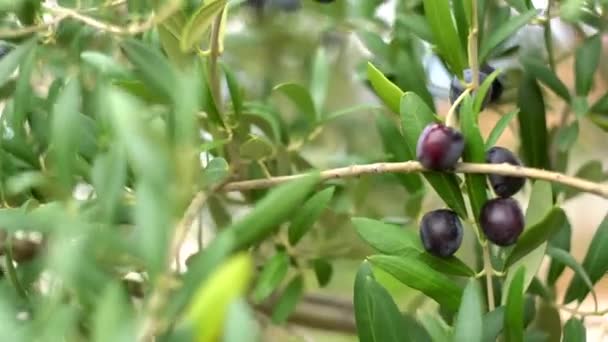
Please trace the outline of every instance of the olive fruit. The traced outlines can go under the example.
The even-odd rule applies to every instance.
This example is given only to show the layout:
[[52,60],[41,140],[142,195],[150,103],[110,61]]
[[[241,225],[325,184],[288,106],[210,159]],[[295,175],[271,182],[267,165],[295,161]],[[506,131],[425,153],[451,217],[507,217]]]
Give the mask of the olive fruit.
[[509,246],[515,243],[522,232],[524,227],[524,216],[517,202],[510,198],[496,198],[486,202],[482,207],[479,220],[481,227],[488,240],[499,246]]
[[[454,76],[451,82],[449,94],[449,99],[452,104],[456,102],[456,101],[466,89],[466,84],[463,84],[458,77]],[[468,83],[472,82],[472,69],[465,69],[463,72],[464,82]],[[485,97],[482,106],[482,110],[488,103],[492,96],[492,88],[490,88],[487,93]],[[479,73],[479,84],[483,83],[483,81],[487,78],[488,74],[480,70]],[[456,112],[458,113],[458,109]]]
[[0,59],[1,59],[5,56],[11,51],[11,47],[8,45],[4,44],[0,44]]
[[460,220],[455,212],[445,209],[430,211],[424,215],[420,224],[420,234],[421,240],[426,251],[438,257],[448,257],[454,254],[461,245],[463,237],[463,229]]
[[[525,178],[521,177],[507,176],[491,174],[489,176],[490,183],[496,195],[503,198],[510,197],[519,191],[523,186],[525,182]],[[521,161],[510,151],[506,148],[494,146],[486,152],[486,162],[488,163],[497,164],[506,163],[517,166],[522,165]]]
[[433,170],[443,170],[453,168],[456,163],[463,153],[464,147],[464,138],[462,134],[455,129],[442,124],[434,123],[425,127],[418,140],[416,151],[417,159],[425,168]]
[[316,2],[323,3],[325,4],[334,2],[336,0],[315,0]]
[[[494,103],[498,101],[504,90],[504,87],[500,75],[498,75],[492,83],[491,88],[490,97],[489,99],[490,103]],[[495,68],[487,64],[483,64],[479,70],[489,76],[491,74],[495,71]]]

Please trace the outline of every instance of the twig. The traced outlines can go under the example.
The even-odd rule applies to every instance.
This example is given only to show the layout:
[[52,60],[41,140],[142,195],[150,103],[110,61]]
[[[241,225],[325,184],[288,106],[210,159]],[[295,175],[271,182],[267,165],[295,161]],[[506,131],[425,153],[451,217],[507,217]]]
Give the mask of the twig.
[[0,39],[5,39],[16,38],[28,35],[37,32],[43,31],[54,25],[58,23],[68,16],[65,14],[52,18],[52,20],[35,25],[23,27],[12,29],[0,29]]
[[472,73],[472,82],[471,86],[474,91],[479,85],[479,73],[478,50],[478,9],[477,0],[471,0],[472,4],[471,11],[471,22],[470,30],[468,38],[468,49],[469,65],[471,69]]
[[487,301],[488,299],[488,311],[490,312],[494,310],[495,308],[494,293],[492,279],[493,272],[493,268],[491,262],[490,248],[489,244],[485,243],[483,247],[484,264],[484,268],[486,275]]
[[462,93],[455,101],[451,106],[446,116],[446,126],[451,127],[455,127],[456,121],[455,117],[455,113],[457,109],[460,104],[464,99],[471,91],[471,89],[467,88]]
[[[556,172],[507,164],[458,163],[451,172],[459,173],[492,174],[544,180],[564,185],[597,195],[604,198],[608,198],[608,186],[563,174]],[[404,162],[366,164],[326,170],[321,172],[321,181],[372,174],[399,173],[409,173],[432,172],[427,170],[418,161],[408,161]],[[242,191],[267,188],[296,179],[303,177],[307,174],[297,174],[286,176],[282,176],[265,179],[248,180],[229,183],[222,187],[222,191]]]

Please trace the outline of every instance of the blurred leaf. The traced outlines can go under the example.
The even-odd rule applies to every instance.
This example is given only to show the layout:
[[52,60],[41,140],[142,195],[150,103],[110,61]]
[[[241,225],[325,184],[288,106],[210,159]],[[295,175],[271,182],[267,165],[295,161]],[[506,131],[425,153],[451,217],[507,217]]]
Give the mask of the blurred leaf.
[[259,161],[266,159],[270,157],[274,154],[275,150],[273,144],[262,136],[250,134],[248,139],[239,146],[239,155],[245,159]]
[[5,85],[14,72],[24,59],[24,58],[31,50],[37,43],[37,38],[33,38],[21,44],[2,58],[0,61],[0,86]]
[[505,318],[505,306],[500,306],[492,311],[485,314],[482,321],[483,329],[483,336],[481,341],[488,342],[495,342],[503,329]]
[[478,115],[483,109],[485,100],[489,93],[492,89],[495,81],[502,71],[500,69],[496,69],[485,78],[478,88],[473,94],[474,95],[473,110],[476,119]]
[[579,128],[578,121],[574,121],[570,124],[565,126],[560,127],[556,134],[555,140],[556,138],[557,147],[560,152],[565,152],[569,151],[574,144],[575,144],[578,137],[579,132]]
[[457,0],[452,3],[453,12],[462,50],[465,51],[465,55],[468,56],[468,45],[469,25],[469,21],[470,13],[467,14],[467,9],[464,8],[470,6],[465,4],[467,0]]
[[259,276],[254,290],[252,294],[254,301],[258,302],[258,303],[266,299],[280,284],[286,275],[289,267],[289,256],[283,252],[277,252],[271,259],[267,261]]
[[608,92],[607,92],[600,98],[594,103],[590,110],[590,112],[595,113],[608,113]]
[[13,127],[20,129],[16,134],[24,134],[24,125],[27,114],[34,105],[35,102],[32,99],[33,90],[31,85],[33,69],[36,67],[37,51],[36,45],[28,51],[19,67],[19,74],[16,85],[14,97],[14,114],[11,119]]
[[534,324],[529,330],[532,331],[532,329],[543,332],[547,335],[546,338],[540,341],[561,341],[561,336],[562,330],[560,313],[558,309],[551,303],[543,301],[539,301],[539,307]]
[[429,312],[421,313],[421,317],[420,321],[430,336],[433,342],[437,342],[450,341],[451,337],[451,328],[443,321],[439,315],[433,314]]
[[387,341],[402,342],[411,340],[403,329],[404,324],[401,313],[391,297],[388,291],[375,281],[371,268],[367,262],[363,262],[360,267],[355,280],[354,291],[354,302],[358,336],[361,342],[382,342]]
[[375,255],[368,258],[371,263],[392,275],[404,284],[425,294],[447,308],[448,310],[457,311],[460,304],[462,289],[448,277],[434,270],[428,268],[426,264],[413,258],[406,258],[401,256]]
[[[586,179],[590,181],[601,183],[608,179],[608,173],[603,170],[603,166],[601,162],[597,160],[591,160],[582,165],[578,170],[575,175],[575,177]],[[563,190],[565,194],[564,199],[569,199],[581,193],[580,190],[568,187]]]
[[211,27],[216,17],[224,8],[228,0],[211,0],[203,2],[200,8],[191,16],[181,32],[180,47],[183,52],[187,51],[197,47],[202,43],[205,35]]
[[235,113],[237,118],[239,117],[243,110],[243,92],[239,84],[236,76],[232,70],[224,63],[221,64],[225,75],[227,85],[230,95]]
[[485,146],[486,149],[489,149],[494,146],[502,135],[504,131],[509,125],[509,124],[518,113],[518,110],[513,110],[507,114],[502,116],[496,124],[490,133],[486,141]]
[[331,279],[333,272],[333,268],[331,263],[329,263],[326,259],[318,258],[313,261],[313,267],[317,281],[320,287],[324,287],[328,284]]
[[240,298],[232,302],[228,310],[228,315],[225,321],[225,325],[223,329],[224,334],[222,340],[224,342],[256,342],[260,340],[260,328],[255,318],[252,310],[244,299]]
[[309,123],[317,122],[320,118],[310,93],[306,88],[298,84],[292,83],[284,83],[276,86],[273,90],[277,91],[282,93],[289,98],[296,107],[300,113],[304,114],[307,119]]
[[[583,258],[582,266],[586,271],[593,285],[602,278],[608,270],[608,215],[606,215],[594,234],[584,259]],[[584,281],[578,274],[571,281],[565,294],[564,303],[569,303],[575,300],[582,302],[589,292],[589,290]]]
[[172,68],[166,59],[159,51],[155,50],[141,42],[133,39],[122,41],[122,48],[130,62],[134,65],[139,76],[146,86],[151,88],[166,100],[178,98],[180,94],[175,94],[176,84],[176,77]]
[[115,59],[102,53],[95,51],[85,51],[81,53],[80,57],[82,61],[92,67],[96,71],[105,76],[112,78],[125,79],[130,79],[134,77],[133,73],[129,69],[122,65]]
[[597,306],[597,297],[595,292],[593,288],[593,284],[590,279],[585,270],[576,260],[573,256],[566,251],[561,249],[549,246],[547,250],[547,255],[553,259],[558,261],[566,265],[572,269],[575,273],[584,283],[592,295]]
[[505,313],[504,332],[505,342],[523,342],[524,326],[523,322],[524,316],[524,278],[526,270],[523,266],[517,270],[508,290]]
[[[484,146],[483,138],[481,135],[477,118],[479,113],[472,108],[473,102],[472,98],[468,96],[462,105],[460,111],[460,128],[466,142],[462,157],[464,162],[480,163],[484,163],[486,159],[486,152]],[[487,179],[486,175],[467,174],[465,175],[467,191],[473,214],[475,218],[480,218],[481,209],[488,199],[486,189]]]
[[127,180],[127,163],[125,150],[117,146],[113,146],[108,152],[102,154],[98,154],[93,165],[92,174],[93,185],[95,189],[95,193],[98,199],[101,210],[100,216],[108,220],[112,220],[116,212],[120,198],[123,194],[124,187]]
[[582,96],[588,95],[592,87],[594,77],[599,61],[602,45],[601,39],[600,35],[597,34],[587,39],[586,39],[584,43],[577,48],[575,54],[575,72],[576,94]]
[[441,0],[423,0],[425,15],[432,32],[435,43],[439,49],[441,55],[446,61],[451,72],[459,76],[462,75],[462,72],[466,65],[466,56],[461,46],[458,34],[453,20],[449,2]]
[[494,31],[481,42],[479,53],[479,62],[482,63],[487,60],[488,57],[493,50],[506,39],[514,35],[517,31],[531,20],[537,16],[537,9],[531,9],[531,10],[510,18],[506,23]]
[[289,182],[272,190],[269,194],[256,204],[255,208],[245,217],[232,225],[229,229],[233,230],[238,241],[236,244],[238,249],[247,247],[258,242],[278,229],[278,225],[290,216],[302,203],[310,192],[319,181],[319,172],[308,175],[300,179]]
[[[404,139],[394,122],[382,115],[378,115],[376,122],[385,151],[392,156],[387,161],[394,162],[401,162],[415,159],[415,155],[412,155],[409,149],[403,143]],[[411,195],[423,190],[424,185],[419,174],[394,174]]]
[[525,76],[520,85],[517,104],[520,110],[518,114],[521,144],[522,148],[524,161],[527,166],[545,169],[549,169],[549,161],[547,143],[548,142],[545,113],[545,104],[543,100],[542,92],[535,79],[529,76]]
[[566,323],[564,327],[564,331],[563,342],[583,342],[587,341],[586,334],[586,329],[582,321],[575,317],[571,317]]
[[[567,220],[557,231],[553,237],[549,241],[549,248],[557,248],[564,251],[569,252],[571,243],[571,235],[572,235],[570,222]],[[552,260],[547,275],[547,281],[546,281],[549,286],[553,286],[559,277],[562,273],[565,267],[565,265],[557,260]]]
[[571,104],[572,111],[575,113],[577,119],[580,119],[586,117],[589,112],[589,104],[587,98],[582,96],[576,96],[572,99]]
[[215,228],[220,229],[229,226],[232,222],[232,217],[228,210],[221,201],[218,196],[210,196],[207,200],[208,209],[215,224]]
[[425,17],[419,14],[413,13],[399,13],[397,16],[397,20],[400,25],[402,25],[410,30],[416,35],[423,40],[431,44],[434,44],[433,34],[429,25]]
[[506,2],[519,12],[522,13],[523,13],[530,9],[530,7],[528,4],[529,1],[525,0],[509,0]]
[[6,194],[11,195],[15,195],[29,191],[37,187],[47,184],[48,180],[42,172],[36,171],[26,171],[12,176],[5,181],[5,188]]
[[[553,200],[552,186],[549,182],[537,180],[533,184],[528,206],[525,213],[525,221],[526,225],[524,229],[524,235],[528,228],[532,227],[543,221],[554,207]],[[519,260],[514,262],[508,271],[503,288],[508,288],[517,270],[522,266],[527,270],[524,279],[524,289],[526,289],[532,281],[538,270],[545,256],[546,243],[543,243],[533,251]],[[504,304],[506,300],[507,291],[503,291],[502,303]]]
[[111,284],[107,288],[101,295],[93,317],[93,342],[117,341],[118,342],[122,341],[126,342],[135,340],[135,327],[131,311],[130,313],[128,298],[121,287],[115,284]]
[[454,329],[453,341],[458,341],[481,342],[482,338],[483,324],[483,301],[480,289],[476,278],[471,278],[464,290]]
[[313,61],[311,77],[310,90],[311,97],[317,112],[321,112],[325,103],[326,98],[329,87],[330,77],[330,67],[326,52],[323,47],[319,47],[316,52]]
[[377,105],[363,104],[357,104],[359,105],[354,105],[343,109],[337,110],[326,115],[319,123],[320,125],[325,124],[330,121],[350,114],[369,111],[383,109]]
[[276,324],[280,324],[284,323],[295,309],[303,293],[304,288],[303,279],[300,274],[291,280],[281,295],[281,296],[277,303],[275,304],[273,313],[272,314],[272,322]]
[[377,95],[393,113],[400,113],[400,104],[402,95],[404,94],[402,90],[389,80],[388,80],[384,74],[371,63],[368,62],[367,67],[367,77]]
[[295,245],[312,227],[319,218],[330,202],[335,190],[335,187],[329,187],[319,192],[310,198],[298,211],[298,212],[293,219],[288,229],[288,235],[290,245]]
[[53,147],[52,152],[57,170],[57,174],[63,186],[66,193],[70,193],[76,181],[73,176],[76,162],[76,154],[78,147],[78,137],[75,133],[80,131],[78,116],[80,107],[81,97],[81,91],[78,79],[71,79],[64,87],[59,95],[53,108],[52,125],[52,137]]
[[219,184],[226,180],[230,175],[230,166],[224,158],[219,157],[211,159],[203,171],[202,180],[205,187],[210,187],[214,185]]
[[567,87],[550,68],[543,64],[539,59],[530,57],[524,57],[521,61],[525,68],[527,73],[535,78],[540,81],[548,87],[557,95],[563,99],[564,101],[569,102],[571,98],[570,93]]
[[[401,101],[401,117],[402,131],[405,138],[405,143],[411,155],[415,155],[417,143],[420,135],[424,128],[435,121],[434,115],[431,111],[421,99],[413,93],[407,91],[404,95]],[[425,172],[424,176],[447,205],[463,218],[467,218],[467,212],[463,197],[461,193],[457,176],[450,174],[439,172]]]
[[546,217],[536,224],[528,227],[519,238],[514,248],[505,261],[505,267],[509,267],[529,253],[533,251],[538,247],[542,245],[546,246],[546,241],[568,220],[564,212],[561,208],[557,207],[549,212]]
[[222,331],[228,310],[231,303],[243,294],[247,287],[251,277],[252,261],[248,253],[243,252],[232,257],[224,263],[212,274],[210,278],[200,285],[189,307],[187,315],[188,319],[194,324],[196,329],[197,341],[206,342],[216,341]]

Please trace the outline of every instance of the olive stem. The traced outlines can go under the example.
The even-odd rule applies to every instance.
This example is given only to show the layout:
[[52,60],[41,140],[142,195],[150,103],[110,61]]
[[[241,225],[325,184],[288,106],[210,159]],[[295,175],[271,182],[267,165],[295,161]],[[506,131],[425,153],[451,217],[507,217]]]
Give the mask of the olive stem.
[[487,243],[483,248],[484,263],[484,267],[486,278],[487,297],[488,303],[488,311],[493,311],[495,308],[494,294],[492,280],[493,268],[491,262],[490,247]]
[[456,114],[455,116],[456,109],[459,105],[464,99],[471,91],[471,89],[467,88],[460,95],[451,106],[446,116],[446,126],[451,127],[455,127],[456,125]]
[[468,50],[469,64],[471,69],[472,75],[472,81],[471,88],[476,89],[479,85],[479,72],[478,49],[478,11],[477,0],[471,0],[472,4],[471,11],[471,24],[468,39]]
[[[445,172],[481,174],[493,174],[543,180],[567,186],[608,199],[608,185],[597,183],[556,172],[505,163],[499,164],[469,163],[458,163],[453,169]],[[320,176],[322,181],[372,174],[401,173],[411,173],[434,172],[426,169],[417,161],[406,161],[404,162],[385,162],[369,164],[354,165],[321,171]],[[268,188],[293,180],[305,177],[306,173],[268,178],[231,182],[222,187],[222,191],[243,191]]]

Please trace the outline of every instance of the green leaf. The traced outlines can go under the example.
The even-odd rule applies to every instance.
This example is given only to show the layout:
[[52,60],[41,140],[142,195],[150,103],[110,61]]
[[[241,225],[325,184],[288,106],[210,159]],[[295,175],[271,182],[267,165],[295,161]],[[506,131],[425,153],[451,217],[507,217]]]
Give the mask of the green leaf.
[[403,93],[401,89],[389,80],[386,77],[380,70],[375,67],[372,63],[368,62],[367,67],[367,77],[377,95],[393,113],[400,113],[400,104]]
[[267,261],[259,276],[255,287],[252,293],[253,299],[255,302],[259,303],[266,299],[276,289],[287,274],[289,266],[289,256],[283,252],[277,252],[271,259]]
[[566,251],[561,249],[549,246],[547,250],[547,254],[554,260],[556,260],[569,267],[575,272],[576,276],[582,280],[587,287],[587,288],[591,293],[594,299],[594,301],[597,305],[597,297],[593,287],[593,284],[591,280],[582,265],[578,263],[574,257]]
[[14,72],[24,59],[24,58],[34,47],[37,43],[37,38],[33,38],[20,45],[16,48],[3,57],[0,61],[0,86],[5,85],[9,80]]
[[525,231],[519,238],[515,247],[510,254],[505,262],[505,267],[509,267],[535,249],[542,245],[546,245],[546,241],[568,220],[564,212],[561,208],[556,207],[547,214],[547,216],[538,223],[528,227]]
[[[599,183],[600,183],[608,179],[608,173],[603,170],[603,166],[601,162],[597,160],[591,160],[581,166],[575,174],[575,178],[576,177]],[[581,193],[581,191],[573,188],[568,187],[564,189],[565,196],[564,197],[565,200],[569,199]]]
[[410,30],[421,39],[431,44],[434,44],[433,34],[429,25],[429,24],[424,16],[411,12],[413,13],[402,13],[398,14],[397,19],[398,24],[404,26]]
[[496,69],[489,75],[485,78],[477,90],[472,94],[474,95],[473,110],[475,114],[476,118],[483,109],[485,100],[488,94],[491,89],[494,82],[499,75],[502,71],[500,69]]
[[586,334],[586,329],[582,321],[575,317],[571,317],[566,323],[564,327],[564,331],[563,342],[583,342],[587,341]]
[[525,268],[521,267],[517,271],[508,289],[508,293],[505,312],[504,332],[505,340],[507,342],[523,342],[524,328],[524,284]]
[[178,99],[180,94],[175,94],[176,84],[176,76],[171,66],[163,55],[158,51],[153,49],[141,42],[133,39],[124,40],[121,46],[130,62],[135,66],[136,70],[142,81],[146,86],[151,88],[166,100]]
[[[391,156],[387,161],[394,162],[401,162],[415,159],[415,155],[412,155],[410,150],[403,144],[404,138],[395,123],[390,119],[382,115],[378,115],[376,122],[378,128],[385,152]],[[396,174],[395,175],[410,194],[414,194],[422,190],[424,185],[419,174]]]
[[448,277],[436,271],[431,269],[424,263],[412,258],[407,258],[400,256],[376,255],[368,258],[371,263],[392,275],[404,284],[425,294],[447,308],[448,310],[457,311],[460,304],[462,289]]
[[531,10],[511,18],[503,25],[494,31],[481,42],[479,53],[479,60],[481,64],[486,61],[492,51],[500,44],[508,38],[514,35],[515,32],[525,25],[531,20],[537,16],[537,9],[531,9]]
[[[78,79],[71,79],[64,87],[61,91],[53,108],[52,121],[52,137],[53,147],[52,152],[57,170],[57,174],[66,192],[70,193],[76,181],[74,178],[74,171],[76,163],[76,155],[78,147],[78,136],[74,133],[80,131],[78,116],[79,114],[81,98],[81,91]],[[70,135],[65,132],[72,132]]]
[[274,310],[272,314],[272,319],[273,323],[278,324],[284,323],[288,318],[292,312],[295,308],[299,300],[303,293],[304,288],[303,279],[301,275],[299,275],[292,279],[283,292],[280,298],[276,304]]
[[237,248],[245,248],[260,241],[278,229],[279,224],[291,215],[302,204],[309,193],[319,181],[319,172],[308,175],[300,179],[288,183],[274,189],[260,201],[256,205],[254,209],[245,217],[232,225],[229,229],[234,230],[237,241]]
[[251,277],[251,272],[253,265],[251,258],[247,253],[243,252],[232,257],[224,263],[203,283],[199,286],[187,311],[187,316],[190,322],[192,322],[196,329],[197,341],[216,341],[220,334],[224,326],[227,313],[231,303],[238,298],[242,296],[248,285]]
[[292,83],[284,83],[276,86],[273,90],[281,93],[288,97],[290,101],[294,104],[300,113],[304,114],[310,124],[317,122],[320,119],[319,114],[315,108],[315,105],[311,96],[308,90],[304,87],[298,84]]
[[[417,96],[413,93],[407,91],[402,98],[401,103],[401,115],[402,131],[405,139],[405,143],[411,155],[415,155],[417,143],[420,135],[424,128],[435,121],[434,115],[425,103]],[[446,204],[456,212],[460,217],[467,218],[467,213],[466,206],[460,189],[457,175],[439,172],[427,172],[423,174],[427,180]]]
[[109,220],[113,219],[117,211],[120,198],[123,193],[125,184],[127,180],[127,166],[126,153],[123,149],[113,146],[108,152],[97,156],[93,165],[92,174],[92,180],[96,195],[99,200],[101,211],[100,216]]
[[24,134],[24,125],[27,113],[29,112],[34,103],[32,100],[32,96],[33,92],[31,84],[33,71],[36,65],[35,64],[37,60],[37,49],[35,45],[33,48],[28,51],[19,67],[19,74],[14,95],[14,107],[13,109],[14,113],[11,119],[13,127],[18,128],[20,131],[15,134]]
[[530,57],[523,57],[521,61],[527,73],[540,81],[548,87],[557,95],[567,102],[569,102],[571,98],[568,88],[566,86],[551,69],[542,63],[539,59]]
[[421,249],[420,240],[415,230],[410,227],[405,228],[366,218],[351,218],[352,222],[359,236],[377,251],[385,254],[396,255],[406,253],[408,248]]
[[[484,163],[486,158],[486,151],[484,147],[483,137],[481,135],[477,120],[477,112],[473,110],[472,106],[473,102],[471,97],[467,97],[461,107],[460,112],[460,118],[461,122],[460,127],[464,137],[465,145],[462,158],[464,162],[480,163]],[[482,206],[488,201],[486,188],[487,180],[486,175],[472,174],[466,174],[465,176],[468,195],[474,217],[479,219]]]
[[[557,248],[564,251],[569,252],[570,250],[572,230],[570,222],[566,221],[558,230],[555,234],[549,241],[548,247]],[[549,286],[553,286],[562,273],[565,267],[564,264],[556,260],[551,260],[551,264],[550,264],[546,282]]]
[[212,196],[207,199],[207,203],[208,209],[211,215],[210,215],[215,225],[215,228],[220,229],[229,226],[232,222],[232,215],[228,211],[228,210],[222,202],[218,196]]
[[578,121],[574,121],[570,124],[565,126],[560,127],[556,134],[555,138],[558,151],[563,152],[568,152],[571,148],[576,142],[579,134],[579,128]]
[[329,86],[330,78],[329,79],[330,71],[330,67],[324,47],[319,47],[313,60],[312,75],[310,86],[310,93],[317,112],[322,111],[326,98]]
[[411,340],[403,329],[404,324],[401,313],[386,289],[381,286],[374,278],[370,267],[367,262],[363,262],[360,267],[355,280],[354,293],[354,303],[358,337],[360,342],[401,342]]
[[262,136],[258,135],[250,134],[248,139],[239,146],[239,155],[243,158],[247,160],[259,161],[264,160],[272,156],[275,152],[275,148],[273,144],[269,140]]
[[319,192],[310,198],[301,208],[291,222],[288,231],[289,244],[295,245],[312,227],[327,207],[335,191],[335,187],[329,187]]
[[581,46],[576,49],[575,56],[575,74],[576,94],[580,96],[584,96],[588,95],[592,87],[595,73],[599,63],[602,45],[601,36],[597,34],[585,40],[585,41]]
[[[457,0],[452,3],[454,16],[458,34],[459,35],[461,47],[463,51],[468,51],[469,20],[467,19],[470,14],[467,14],[467,9],[464,7],[470,7],[470,5],[466,4],[466,0]],[[464,54],[467,56],[468,52]]]
[[437,342],[450,341],[451,337],[451,327],[447,325],[439,315],[428,312],[424,312],[420,314],[422,316],[420,322],[424,327],[430,336],[433,342]]
[[237,118],[239,117],[243,110],[243,101],[242,96],[243,98],[242,90],[239,85],[238,80],[236,76],[232,70],[224,63],[221,64],[225,75],[227,85],[230,95],[235,113]]
[[466,65],[466,56],[463,49],[453,20],[449,1],[443,0],[423,0],[424,10],[425,14],[433,35],[434,41],[441,53],[441,56],[445,59],[450,70],[457,75],[462,75],[462,72]]
[[545,104],[543,100],[542,92],[535,79],[528,75],[523,78],[519,88],[518,102],[517,103],[520,110],[518,114],[521,143],[524,161],[527,166],[545,169],[549,169],[548,143],[545,113]]
[[532,329],[546,333],[547,337],[543,339],[539,341],[560,341],[562,333],[561,315],[560,312],[553,304],[554,298],[549,301],[539,301],[539,307],[537,311],[536,318],[534,323]]
[[81,53],[80,57],[83,62],[88,65],[94,69],[102,75],[112,78],[124,79],[128,79],[133,78],[133,74],[130,70],[120,63],[115,59],[109,56],[99,52],[95,51],[85,51]]
[[484,315],[482,325],[483,323],[483,336],[482,341],[487,342],[495,342],[497,339],[504,326],[505,316],[505,308],[503,305]]
[[203,2],[200,8],[192,15],[184,27],[181,34],[180,47],[183,52],[185,52],[194,49],[202,43],[206,33],[209,31],[216,17],[224,8],[228,0],[211,0]]
[[131,341],[136,338],[134,322],[128,301],[128,298],[121,287],[115,283],[107,286],[104,292],[100,294],[99,301],[97,305],[93,316],[92,339],[93,342],[100,342],[111,341],[124,342]]
[[599,99],[594,103],[590,110],[590,112],[595,113],[604,113],[604,114],[608,113],[608,92],[607,92]]
[[232,302],[229,307],[225,324],[223,329],[224,335],[222,341],[225,342],[255,342],[260,341],[261,332],[253,312],[245,300],[240,298]]
[[[592,283],[594,284],[602,278],[608,270],[608,215],[606,215],[596,231],[591,241],[591,243],[583,260],[582,265],[586,271]],[[576,275],[571,281],[566,292],[564,302],[567,303],[577,300],[580,302],[584,299],[589,292],[588,288],[584,286],[585,282],[580,276]]]
[[453,340],[458,341],[481,342],[483,330],[483,300],[477,279],[471,278],[464,290],[454,329]]
[[487,139],[485,144],[485,148],[488,149],[494,146],[502,135],[504,131],[509,125],[509,124],[518,113],[518,110],[513,110],[507,114],[502,116],[496,124],[490,133]]
[[214,185],[219,184],[226,180],[230,175],[230,166],[224,158],[218,157],[209,161],[209,162],[203,171],[202,178],[203,185],[206,187],[210,187]]
[[333,272],[333,268],[331,264],[326,259],[318,258],[313,261],[313,267],[317,281],[320,287],[324,287],[328,284],[331,279]]
[[[526,230],[541,222],[549,213],[553,209],[553,198],[552,187],[549,182],[537,180],[533,184],[528,206],[526,210],[525,217],[526,225],[524,229],[524,235]],[[513,279],[516,270],[523,266],[525,267],[526,271],[524,282],[524,287],[526,290],[538,271],[545,255],[546,243],[543,243],[533,251],[516,262],[509,268],[504,287],[507,288]],[[503,291],[502,303],[505,303],[507,291]]]

